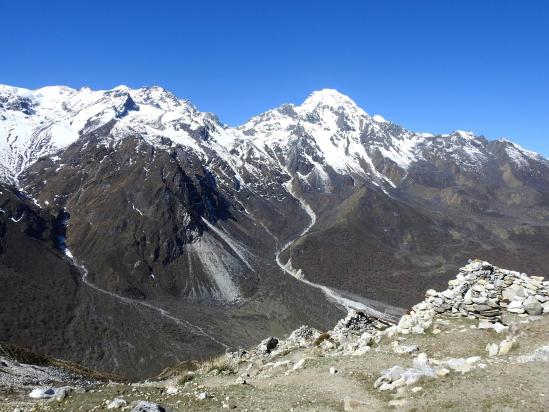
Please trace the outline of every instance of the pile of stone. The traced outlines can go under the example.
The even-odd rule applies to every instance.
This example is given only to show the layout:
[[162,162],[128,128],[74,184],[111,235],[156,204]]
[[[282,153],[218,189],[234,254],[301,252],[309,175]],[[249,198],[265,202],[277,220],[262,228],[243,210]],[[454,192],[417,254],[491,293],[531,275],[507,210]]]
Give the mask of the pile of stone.
[[347,316],[339,321],[332,331],[328,332],[330,338],[322,343],[321,347],[328,350],[332,349],[343,354],[359,355],[368,351],[371,345],[379,340],[381,336],[380,332],[385,330],[392,325],[384,321],[368,315],[361,311],[351,310],[348,312]]
[[321,332],[316,329],[306,325],[304,325],[293,331],[286,340],[280,340],[275,337],[270,337],[261,342],[255,349],[255,353],[264,356],[274,354],[282,351],[304,347],[310,347],[316,339],[321,335]]
[[152,402],[146,401],[139,401],[134,407],[131,412],[166,412],[166,409],[162,406],[158,404]]
[[257,347],[256,349],[256,353],[264,355],[270,354],[278,345],[279,341],[278,338],[274,337],[269,337],[261,342]]
[[[272,356],[284,351],[299,348],[312,347],[316,342],[320,347],[328,351],[351,353],[358,351],[362,353],[369,350],[369,346],[374,340],[379,339],[379,332],[384,330],[391,326],[388,322],[369,316],[363,312],[350,309],[345,318],[341,319],[334,328],[334,329],[323,334],[318,330],[309,326],[304,325],[292,332],[286,340],[279,340],[275,337],[269,337],[260,343],[253,352],[262,357]],[[229,354],[232,358],[249,359],[251,354],[243,351]],[[324,339],[319,340],[324,334]]]
[[414,306],[408,315],[403,316],[397,326],[397,332],[404,334],[420,334],[430,327],[436,314],[446,314],[474,318],[493,323],[500,322],[503,311],[520,314],[539,315],[549,312],[549,282],[543,281],[543,277],[531,276],[512,271],[501,269],[486,262],[474,261],[461,269],[456,278],[448,282],[448,289],[442,292],[437,292],[431,289],[427,291],[425,300]]
[[374,386],[377,390],[384,391],[393,390],[400,387],[412,385],[424,379],[432,379],[436,378],[439,371],[431,366],[427,357],[424,353],[420,353],[413,361],[413,366],[410,368],[406,368],[399,366],[394,366],[384,371],[380,377],[375,381]]
[[297,347],[305,347],[309,346],[321,335],[321,331],[306,325],[304,325],[299,328],[293,331],[288,338],[281,342],[280,346],[286,349]]
[[346,317],[342,319],[337,323],[332,332],[333,336],[341,334],[348,335],[360,335],[366,332],[370,332],[374,333],[380,330],[384,330],[391,325],[384,321],[366,314],[364,312],[350,309]]
[[425,353],[420,353],[413,361],[413,366],[409,368],[405,368],[397,365],[385,370],[379,378],[374,382],[374,388],[383,391],[390,391],[401,387],[413,385],[422,380],[429,379],[436,379],[440,377],[445,376],[452,371],[464,374],[469,372],[477,368],[485,368],[486,364],[481,363],[481,358],[476,356],[465,358],[448,358],[443,360],[429,359]]

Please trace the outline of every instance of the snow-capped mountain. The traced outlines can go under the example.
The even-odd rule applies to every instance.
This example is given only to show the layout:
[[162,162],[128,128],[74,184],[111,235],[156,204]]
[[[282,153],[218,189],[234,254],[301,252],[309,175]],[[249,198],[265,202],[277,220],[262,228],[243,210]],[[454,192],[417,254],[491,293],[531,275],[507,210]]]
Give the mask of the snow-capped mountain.
[[[114,126],[105,142],[122,139],[132,134],[137,134],[150,144],[159,146],[182,145],[205,155],[204,146],[237,165],[243,158],[228,154],[236,148],[254,148],[258,156],[279,151],[287,158],[295,145],[302,145],[303,151],[298,154],[299,165],[323,176],[327,167],[339,174],[367,176],[374,182],[396,186],[386,174],[376,168],[375,158],[380,157],[403,170],[431,155],[450,157],[464,166],[476,167],[490,159],[486,140],[470,132],[456,131],[449,135],[434,135],[427,133],[414,133],[386,120],[380,115],[370,116],[348,97],[330,88],[314,92],[300,105],[286,104],[252,118],[242,126],[230,128],[220,123],[214,115],[201,112],[188,101],[179,99],[169,92],[159,87],[131,89],[123,85],[107,91],[93,91],[87,88],[77,90],[62,86],[55,86],[32,90],[0,85],[0,157],[4,180],[12,181],[31,164],[42,156],[51,156],[75,142],[78,138],[112,122]],[[501,141],[507,145],[506,154],[518,165],[528,165],[531,161],[548,162],[545,158],[508,141]]]
[[1,152],[2,165],[8,170],[8,180],[18,176],[22,171],[40,157],[51,155],[75,142],[78,138],[112,122],[114,125],[111,136],[106,137],[105,141],[121,139],[132,133],[138,133],[152,144],[162,144],[161,139],[171,139],[174,143],[199,148],[194,138],[206,137],[207,129],[222,129],[221,125],[209,114],[199,112],[190,102],[178,99],[170,93],[158,87],[133,90],[123,86],[107,91],[93,91],[87,88],[76,90],[61,86],[47,87],[32,91],[25,89],[6,86],[0,86]]
[[[44,345],[60,355],[100,368],[136,374],[149,341],[137,335],[121,336],[119,323],[129,317],[141,325],[159,320],[158,338],[164,355],[157,368],[190,354],[203,356],[254,341],[268,333],[268,327],[290,330],[305,322],[322,327],[341,317],[341,306],[353,307],[391,317],[398,309],[416,301],[425,288],[440,285],[471,255],[527,272],[542,272],[547,265],[546,246],[549,241],[549,160],[506,140],[493,141],[459,130],[445,136],[413,132],[358,107],[350,98],[330,88],[312,93],[301,105],[286,104],[254,117],[239,127],[231,127],[158,86],[134,89],[123,86],[104,91],[49,86],[35,91],[0,85],[0,268],[4,268],[6,301],[21,287],[11,272],[27,274],[37,284],[53,276],[48,266],[67,277],[48,291],[34,285],[25,299],[35,303],[51,297],[52,290],[65,295],[68,309],[53,308],[77,335],[93,328],[101,329],[101,351],[81,351],[90,341],[82,341],[72,349],[48,343],[60,338],[55,329],[31,341],[34,348]],[[179,331],[185,330],[185,343],[171,330],[170,324]],[[137,348],[121,357],[119,349],[129,345]],[[13,339],[28,346],[29,337],[14,335]]]

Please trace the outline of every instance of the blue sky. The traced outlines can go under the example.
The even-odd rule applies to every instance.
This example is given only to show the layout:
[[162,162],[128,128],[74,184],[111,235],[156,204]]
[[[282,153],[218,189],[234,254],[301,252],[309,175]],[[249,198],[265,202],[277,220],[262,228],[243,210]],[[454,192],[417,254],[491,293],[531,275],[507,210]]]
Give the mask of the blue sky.
[[0,83],[32,88],[57,84],[75,87],[110,88],[120,84],[131,86],[160,85],[195,103],[201,110],[215,112],[226,124],[237,125],[253,115],[286,102],[301,103],[311,91],[323,88],[335,88],[350,96],[370,114],[379,114],[412,130],[442,133],[458,129],[472,130],[491,139],[507,137],[530,149],[549,155],[549,1],[468,0],[334,1],[164,1],[153,1],[126,1],[3,1],[0,5]]

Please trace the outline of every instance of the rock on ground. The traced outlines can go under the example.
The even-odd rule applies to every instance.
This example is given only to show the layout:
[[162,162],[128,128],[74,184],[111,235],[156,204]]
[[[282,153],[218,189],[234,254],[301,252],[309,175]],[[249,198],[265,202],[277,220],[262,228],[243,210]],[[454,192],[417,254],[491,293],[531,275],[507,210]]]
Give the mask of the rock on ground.
[[136,405],[132,410],[132,412],[166,412],[166,409],[160,405],[152,402],[144,401],[139,401]]

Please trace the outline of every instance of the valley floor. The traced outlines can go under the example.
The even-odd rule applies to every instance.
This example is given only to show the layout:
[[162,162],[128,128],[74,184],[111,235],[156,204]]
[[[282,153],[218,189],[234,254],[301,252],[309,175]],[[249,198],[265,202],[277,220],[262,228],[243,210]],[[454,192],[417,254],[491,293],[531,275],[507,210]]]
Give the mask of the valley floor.
[[[130,384],[117,383],[103,384],[86,389],[75,390],[62,400],[30,401],[27,392],[0,393],[2,401],[1,411],[107,411],[107,404],[116,398],[124,399],[126,405],[119,410],[132,410],[139,400],[161,404],[168,411],[214,411],[228,409],[247,411],[365,411],[380,410],[431,411],[444,410],[465,411],[546,410],[549,403],[549,353],[541,352],[542,356],[532,357],[536,350],[549,344],[549,316],[536,317],[506,313],[505,323],[511,327],[499,334],[492,329],[478,329],[479,320],[438,316],[435,321],[436,335],[431,332],[418,335],[387,335],[370,350],[358,356],[338,354],[315,345],[276,352],[271,356],[241,361],[235,370],[221,365],[209,371],[189,373],[182,371],[165,380]],[[387,369],[396,365],[409,368],[420,351],[430,360],[471,359],[462,367],[463,372],[450,368],[445,376],[422,379],[415,384],[388,391],[374,389],[374,383]],[[511,335],[517,340],[514,346],[507,354],[489,356],[486,346],[493,343],[499,344]],[[395,350],[396,341],[401,349],[417,346],[417,350],[406,354]]]

